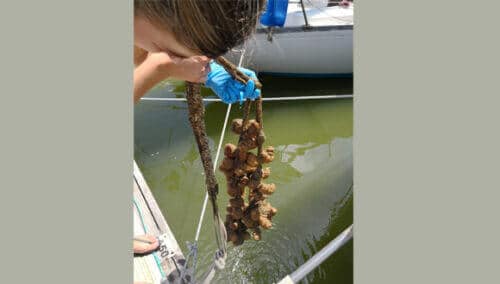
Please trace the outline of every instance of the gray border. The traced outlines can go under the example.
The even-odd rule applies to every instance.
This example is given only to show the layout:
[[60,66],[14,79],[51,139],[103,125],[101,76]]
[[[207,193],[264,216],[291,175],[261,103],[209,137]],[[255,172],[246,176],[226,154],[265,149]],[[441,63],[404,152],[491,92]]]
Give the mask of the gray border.
[[[500,283],[497,269],[498,245],[498,181],[498,98],[497,75],[499,43],[496,36],[498,2],[461,4],[436,1],[427,4],[417,1],[356,1],[355,58],[355,283]],[[2,36],[0,121],[2,132],[2,203],[0,214],[2,228],[2,283],[130,283],[132,268],[130,254],[131,217],[132,129],[131,81],[132,7],[130,2],[121,3],[77,1],[52,3],[45,1],[3,1],[0,10],[0,28]]]
[[499,3],[495,1],[469,2],[445,1],[356,1],[355,14],[354,117],[354,204],[355,218],[354,239],[354,283],[500,283],[498,268],[499,213],[498,152],[499,144],[499,96],[498,77],[499,55],[498,18]]
[[2,47],[0,54],[1,83],[0,88],[1,157],[2,189],[0,212],[2,228],[1,247],[2,263],[0,283],[131,283],[132,275],[132,109],[132,1],[2,1],[0,6],[0,24]]

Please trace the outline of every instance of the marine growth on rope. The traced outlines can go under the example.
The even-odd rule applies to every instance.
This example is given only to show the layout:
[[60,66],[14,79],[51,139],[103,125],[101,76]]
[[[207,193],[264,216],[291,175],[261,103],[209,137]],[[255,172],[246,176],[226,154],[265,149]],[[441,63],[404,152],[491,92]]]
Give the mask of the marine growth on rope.
[[[261,240],[261,228],[268,229],[272,227],[272,218],[278,211],[265,199],[276,190],[275,184],[262,182],[270,175],[271,171],[269,167],[262,168],[262,165],[272,162],[274,158],[274,148],[270,146],[263,148],[263,144],[265,141],[265,135],[262,128],[262,121],[239,119],[233,119],[230,130],[239,136],[239,141],[237,145],[231,144],[226,144],[224,148],[224,158],[218,168],[225,174],[227,182],[227,192],[230,197],[229,202],[226,208],[227,212],[225,224],[228,235],[228,241],[230,241],[235,245],[240,245],[247,239]],[[261,107],[257,107],[257,111],[261,111]],[[251,152],[255,149],[257,149],[256,153]],[[257,117],[263,117],[258,114]]]

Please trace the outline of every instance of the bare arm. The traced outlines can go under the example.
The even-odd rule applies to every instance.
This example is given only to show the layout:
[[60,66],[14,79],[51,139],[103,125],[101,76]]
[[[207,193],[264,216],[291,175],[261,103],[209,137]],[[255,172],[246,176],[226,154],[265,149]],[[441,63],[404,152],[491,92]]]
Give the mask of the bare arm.
[[135,68],[133,81],[134,87],[134,103],[137,103],[146,93],[148,91],[161,81],[169,77],[169,74],[160,68],[159,66],[145,60],[142,64]]
[[134,47],[134,64],[137,66],[134,71],[134,103],[137,103],[140,99],[148,91],[160,82],[170,77],[192,82],[204,82],[207,74],[211,69],[208,67],[209,59],[203,56],[195,56],[187,58],[180,58],[172,56],[164,52],[153,53],[149,53],[139,48]]

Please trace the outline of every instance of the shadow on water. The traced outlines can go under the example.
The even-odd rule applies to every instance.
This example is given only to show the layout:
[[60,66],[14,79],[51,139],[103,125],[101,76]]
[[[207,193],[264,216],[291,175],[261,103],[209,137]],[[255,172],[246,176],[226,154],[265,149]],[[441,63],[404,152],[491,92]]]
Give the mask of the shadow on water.
[[[248,241],[238,247],[229,246],[226,269],[216,275],[213,283],[272,283],[291,273],[352,223],[352,99],[337,100],[264,102],[264,121],[267,137],[266,144],[275,146],[276,158],[270,165],[272,172],[267,182],[275,182],[278,190],[268,199],[279,211],[273,220],[273,228],[264,232],[261,242]],[[144,101],[135,106],[135,157],[183,251],[187,253],[185,241],[193,241],[205,192],[203,171],[194,139],[187,117],[187,105],[183,102],[158,102]],[[337,80],[262,78],[265,85],[266,96],[289,96],[324,93],[352,93],[352,81],[341,83]],[[302,282],[308,283],[352,283],[352,240],[347,245],[330,258]],[[224,103],[206,103],[206,127],[213,159],[227,108]],[[215,245],[209,210],[205,217],[199,242],[198,278],[211,263]],[[170,82],[149,92],[149,97],[172,97],[183,96],[184,88],[182,83]],[[219,206],[223,214],[228,199],[223,175],[216,170],[216,175],[220,185]],[[227,131],[223,143],[235,143],[238,137]],[[230,119],[242,116],[238,105],[233,105]],[[205,89],[203,95],[208,96],[213,94]]]

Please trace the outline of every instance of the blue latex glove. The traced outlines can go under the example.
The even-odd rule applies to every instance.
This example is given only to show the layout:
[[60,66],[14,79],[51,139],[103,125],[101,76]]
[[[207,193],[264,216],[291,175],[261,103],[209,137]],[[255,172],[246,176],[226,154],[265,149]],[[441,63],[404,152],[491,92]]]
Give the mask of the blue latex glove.
[[[246,85],[243,84],[233,79],[231,75],[221,66],[214,61],[213,60],[210,64],[211,71],[208,73],[205,85],[213,90],[222,101],[228,104],[234,103],[239,101],[241,103],[248,99],[254,100],[260,96],[260,90],[255,88],[255,83],[253,80],[249,80]],[[257,78],[254,71],[243,68],[237,68],[251,78]]]

